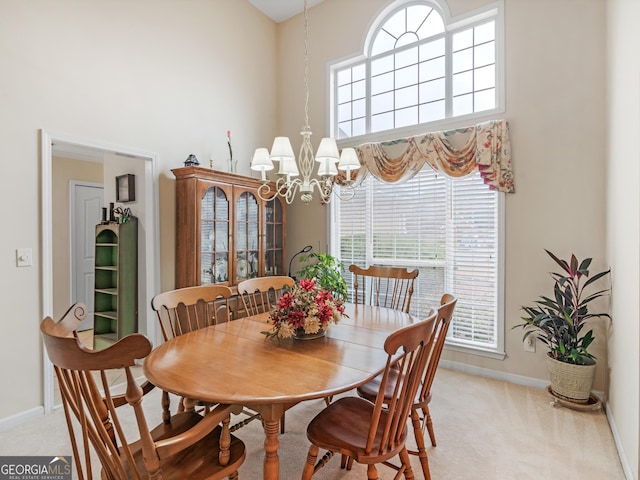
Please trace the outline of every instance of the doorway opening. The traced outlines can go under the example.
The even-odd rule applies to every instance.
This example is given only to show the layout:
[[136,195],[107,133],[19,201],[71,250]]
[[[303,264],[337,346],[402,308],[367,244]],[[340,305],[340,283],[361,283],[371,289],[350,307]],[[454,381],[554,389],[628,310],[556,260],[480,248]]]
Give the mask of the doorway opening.
[[[105,171],[105,203],[115,196],[115,177],[108,170],[120,162],[129,162],[139,172],[142,192],[138,206],[140,223],[139,238],[139,276],[141,280],[138,292],[139,297],[138,330],[149,337],[152,342],[156,343],[158,335],[155,326],[155,318],[150,307],[151,298],[159,291],[159,201],[158,196],[159,158],[157,153],[120,145],[41,130],[41,219],[42,296],[41,300],[42,317],[50,316],[54,317],[53,285],[55,280],[53,241],[53,222],[52,197],[54,193],[52,179],[54,154],[74,158],[80,157],[103,163]],[[46,355],[43,351],[43,395],[44,413],[50,413],[54,406],[54,381],[53,368]],[[113,188],[108,187],[113,182]]]

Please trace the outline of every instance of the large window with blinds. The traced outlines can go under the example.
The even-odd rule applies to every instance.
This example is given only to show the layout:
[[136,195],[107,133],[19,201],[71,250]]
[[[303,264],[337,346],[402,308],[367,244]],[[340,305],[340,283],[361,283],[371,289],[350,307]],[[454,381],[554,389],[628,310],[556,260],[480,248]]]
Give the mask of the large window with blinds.
[[[458,299],[455,315],[450,329],[448,343],[491,351],[499,349],[498,314],[498,251],[499,247],[498,222],[498,194],[484,185],[478,173],[452,180],[426,166],[414,177],[401,185],[381,182],[369,174],[351,201],[333,202],[332,250],[344,264],[401,266],[420,269],[411,303],[411,313],[420,317],[425,317],[430,308],[438,305],[443,292],[453,293]],[[352,279],[348,270],[345,274],[348,286],[352,288]]]

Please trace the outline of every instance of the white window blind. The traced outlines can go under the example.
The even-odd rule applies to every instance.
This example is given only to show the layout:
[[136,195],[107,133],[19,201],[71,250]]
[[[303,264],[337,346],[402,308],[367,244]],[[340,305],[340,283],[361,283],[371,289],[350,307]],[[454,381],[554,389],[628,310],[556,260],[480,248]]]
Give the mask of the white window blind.
[[[497,348],[498,242],[497,193],[488,188],[477,173],[458,179],[450,179],[426,166],[413,179],[400,184],[389,184],[378,181],[370,175],[358,189],[354,198],[349,201],[334,200],[333,213],[332,250],[346,266],[353,263],[366,267],[370,265],[400,266],[420,269],[411,303],[411,313],[424,318],[429,308],[438,306],[442,294],[446,292],[454,294],[458,301],[447,341],[473,347],[492,350]],[[347,270],[346,278],[351,296],[353,279]]]

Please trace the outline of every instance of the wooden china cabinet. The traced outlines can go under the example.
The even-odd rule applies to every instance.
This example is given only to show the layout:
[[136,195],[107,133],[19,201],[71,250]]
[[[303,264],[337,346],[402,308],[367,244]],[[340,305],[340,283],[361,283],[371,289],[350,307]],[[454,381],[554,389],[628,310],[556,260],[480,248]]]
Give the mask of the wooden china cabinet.
[[261,184],[260,179],[194,166],[172,169],[176,179],[176,253],[175,280],[176,288],[210,284],[224,284],[233,288],[241,280],[263,276],[285,274],[285,231],[286,219],[285,202],[280,197],[266,202],[259,197],[257,191]]

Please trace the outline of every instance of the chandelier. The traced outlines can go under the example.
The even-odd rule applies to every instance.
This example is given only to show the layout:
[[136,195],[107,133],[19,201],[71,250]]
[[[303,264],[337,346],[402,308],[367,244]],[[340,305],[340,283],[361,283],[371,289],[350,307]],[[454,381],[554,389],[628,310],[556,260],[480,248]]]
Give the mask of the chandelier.
[[[316,188],[323,203],[329,203],[333,191],[334,179],[340,169],[345,172],[345,179],[342,183],[346,188],[340,198],[344,200],[350,200],[354,194],[351,172],[359,168],[360,164],[354,148],[344,148],[340,154],[335,140],[331,138],[322,138],[315,157],[310,138],[312,134],[309,124],[308,106],[309,100],[308,61],[308,23],[307,0],[304,0],[304,44],[305,48],[304,71],[305,102],[304,107],[304,126],[300,132],[303,138],[297,163],[288,137],[275,137],[270,153],[266,148],[256,148],[251,163],[252,170],[261,172],[262,185],[258,188],[258,195],[263,200],[268,201],[278,196],[283,197],[288,204],[292,203],[299,191],[302,203],[309,204],[313,199],[313,193]],[[275,184],[275,190],[272,189],[266,176],[266,172],[274,169],[273,161],[279,162],[278,178]],[[317,177],[313,177],[314,167],[317,162]]]

